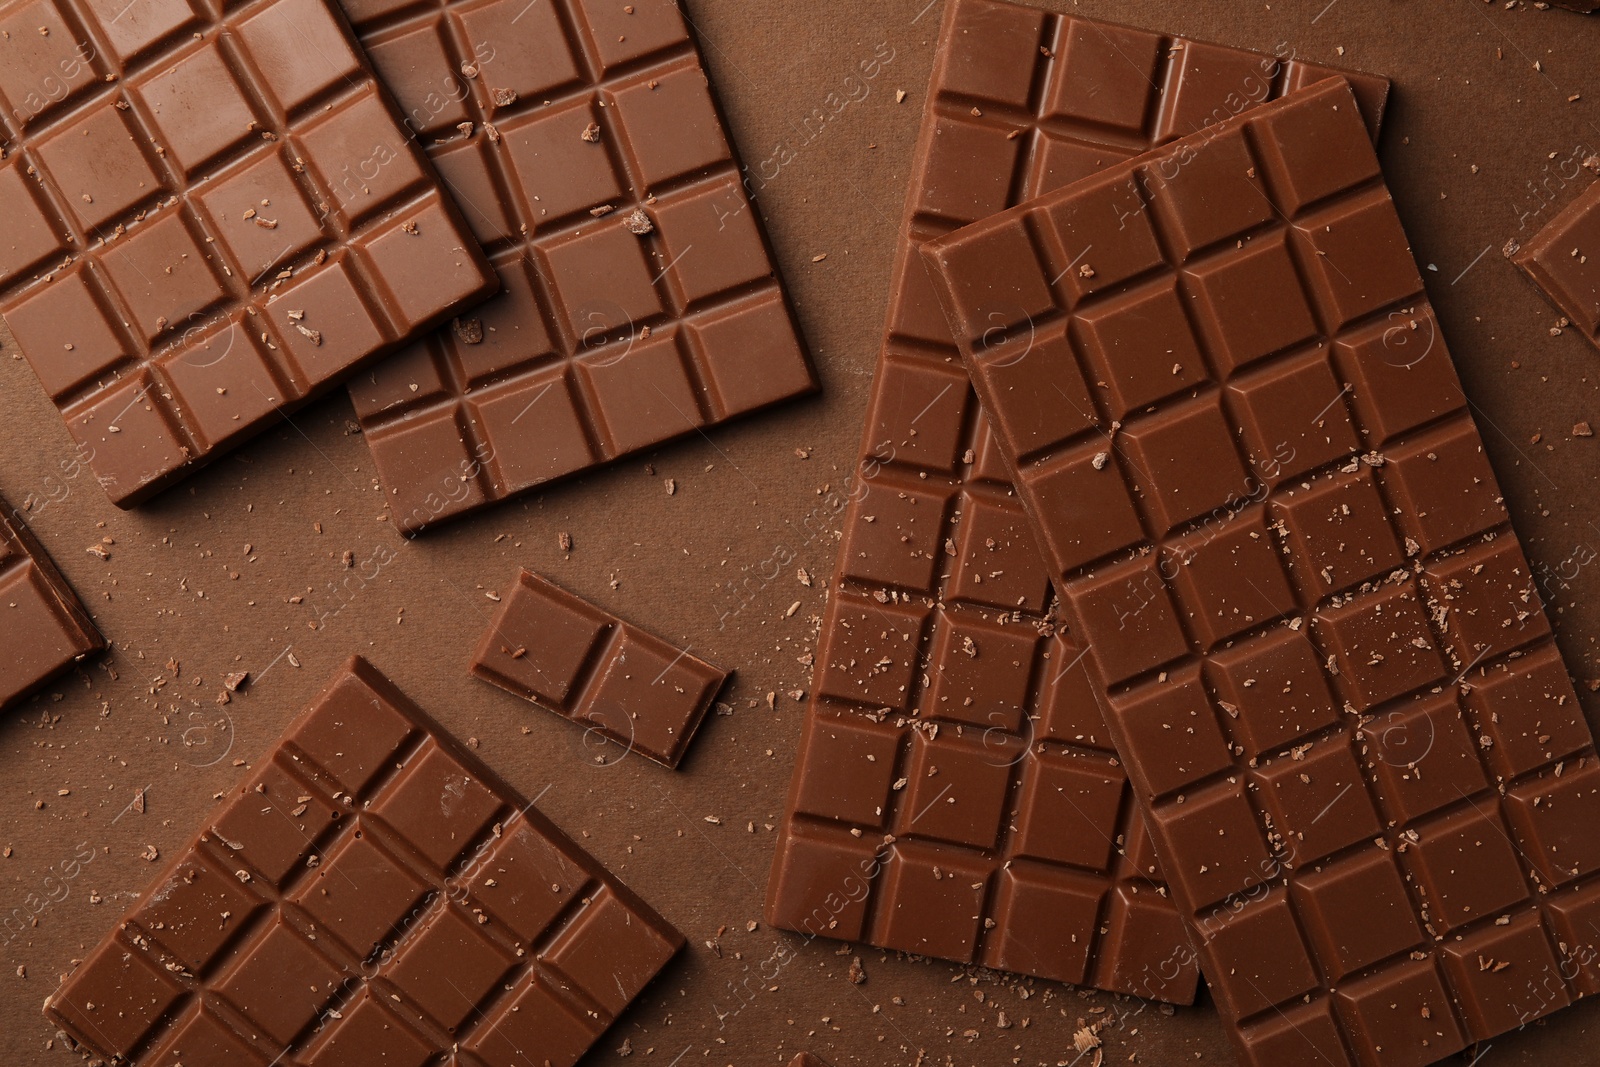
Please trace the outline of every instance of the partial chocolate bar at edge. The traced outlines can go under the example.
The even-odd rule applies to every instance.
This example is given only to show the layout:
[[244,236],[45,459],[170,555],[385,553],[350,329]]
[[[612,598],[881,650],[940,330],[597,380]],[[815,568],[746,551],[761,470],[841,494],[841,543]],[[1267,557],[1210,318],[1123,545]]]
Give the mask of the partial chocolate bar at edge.
[[80,600],[21,517],[4,498],[0,496],[0,710],[9,710],[86,656],[107,647],[105,641]]
[[412,704],[394,685],[358,656],[343,668],[114,929],[46,1001],[45,1012],[77,1042],[103,1056],[136,1065],[421,1063],[454,1052],[488,1067],[572,1067],[683,946],[681,935]]

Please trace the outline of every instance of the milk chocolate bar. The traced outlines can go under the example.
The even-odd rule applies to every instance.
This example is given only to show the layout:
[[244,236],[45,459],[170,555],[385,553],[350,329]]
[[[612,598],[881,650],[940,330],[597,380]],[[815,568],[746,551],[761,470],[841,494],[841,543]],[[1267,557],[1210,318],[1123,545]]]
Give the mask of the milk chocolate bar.
[[615,459],[815,390],[817,382],[684,17],[674,0],[452,0],[420,10],[402,0],[341,0],[360,38],[495,264],[504,294],[352,382],[350,390],[396,524],[408,533]]
[[298,718],[254,772],[119,924],[46,1001],[46,1013],[78,1043],[105,1057],[136,1065],[423,1064],[455,1054],[486,1067],[572,1067],[683,945],[683,937],[460,746],[365,661],[355,657]]
[[[1514,262],[1531,277],[1545,297],[1566,316],[1571,326],[1600,348],[1600,182],[1595,182],[1556,215],[1525,245],[1508,249]],[[1596,259],[1593,267],[1587,262],[1591,258]]]
[[107,646],[78,597],[16,511],[0,497],[0,651],[0,710],[11,708],[84,657]]
[[[768,919],[800,934],[862,942],[1179,1003],[1192,1000],[1198,979],[1193,950],[1169,899],[1084,670],[1082,642],[1054,625],[1046,571],[921,262],[906,243],[897,260],[891,307],[815,667],[816,675],[768,892]],[[952,0],[946,11],[918,147],[905,227],[906,240],[928,239],[1333,73],[1290,56],[1270,56],[987,0]],[[1383,78],[1354,75],[1375,132],[1389,87]]]
[[494,275],[422,154],[412,145],[330,0],[201,1],[13,0],[0,6],[0,310],[113,502],[134,505],[281,418],[364,363],[413,338],[494,289]]
[[676,768],[725,680],[728,673],[527,571],[522,572],[481,640],[469,669],[478,677],[585,726],[598,741],[622,746],[621,752],[595,751],[594,760],[613,764],[631,751]]
[[1206,975],[1244,1064],[1428,1064],[1520,1026],[1600,987],[1594,931],[1600,912],[1600,763],[1349,87],[1329,81],[926,245],[964,357],[1049,564],[1069,628],[1088,650],[1085,662]]

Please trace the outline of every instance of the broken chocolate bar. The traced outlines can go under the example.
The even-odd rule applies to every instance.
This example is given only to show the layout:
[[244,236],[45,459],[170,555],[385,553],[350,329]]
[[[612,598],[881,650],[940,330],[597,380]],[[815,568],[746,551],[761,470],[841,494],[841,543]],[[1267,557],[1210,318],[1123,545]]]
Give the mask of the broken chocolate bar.
[[676,768],[729,673],[571,594],[538,575],[523,571],[484,635],[470,668],[475,675],[587,727],[594,736],[623,747],[621,752],[596,751],[594,760],[614,764],[630,750]]

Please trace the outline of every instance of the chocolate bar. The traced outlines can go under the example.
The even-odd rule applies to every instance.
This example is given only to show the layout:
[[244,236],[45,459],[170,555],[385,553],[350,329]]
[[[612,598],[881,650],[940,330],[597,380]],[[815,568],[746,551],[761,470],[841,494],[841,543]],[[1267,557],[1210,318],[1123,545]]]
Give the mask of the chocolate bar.
[[16,511],[0,497],[0,651],[0,710],[10,709],[78,661],[107,645],[78,597]]
[[[1569,320],[1571,326],[1600,348],[1600,182],[1595,182],[1556,215],[1525,246],[1508,245],[1508,252],[1515,263],[1530,276],[1545,297]],[[1587,262],[1592,256],[1596,261],[1592,268]]]
[[256,770],[107,937],[46,1001],[46,1013],[77,1042],[102,1056],[137,1065],[424,1063],[455,1052],[487,1067],[572,1067],[683,945],[682,936],[461,747],[364,660],[355,657],[296,720]]
[[816,389],[817,382],[688,28],[674,0],[450,0],[421,11],[398,0],[341,0],[355,28],[499,271],[504,295],[352,382],[350,390],[396,524],[407,533]]
[[1239,1057],[1245,1064],[1427,1064],[1522,1025],[1600,987],[1595,939],[1600,863],[1600,763],[1349,87],[1329,81],[925,245],[964,357],[1049,564],[1069,628],[1088,650],[1085,663]]
[[542,577],[523,570],[482,639],[469,668],[476,676],[588,728],[586,735],[622,746],[622,752],[595,751],[594,760],[612,764],[634,751],[675,769],[729,673],[561,589]]
[[[804,934],[866,943],[1178,1003],[1192,1001],[1198,976],[1192,948],[1166,892],[1083,667],[1083,645],[1053,623],[1046,570],[922,265],[906,243],[897,258],[893,296],[816,663],[816,675],[767,894],[771,923]],[[1290,56],[1270,56],[987,0],[955,0],[947,5],[907,203],[906,240],[927,239],[1333,73]],[[1375,130],[1387,96],[1385,79],[1355,75]]]
[[159,2],[135,7],[98,0],[42,0],[0,8],[0,216],[0,312],[115,504],[131,507],[278,420],[363,365],[494,290],[494,276],[421,153],[410,143],[343,22],[326,0],[258,0],[230,5]]

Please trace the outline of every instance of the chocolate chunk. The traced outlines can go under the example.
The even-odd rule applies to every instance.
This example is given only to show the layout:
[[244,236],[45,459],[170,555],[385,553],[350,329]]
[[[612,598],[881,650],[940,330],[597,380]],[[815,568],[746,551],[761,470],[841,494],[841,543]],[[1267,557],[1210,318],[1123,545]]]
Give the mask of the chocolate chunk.
[[474,345],[482,343],[484,336],[481,320],[474,318],[458,318],[453,321],[452,325],[455,337],[461,344]]
[[12,708],[79,660],[107,646],[81,602],[17,512],[0,497],[0,710]]
[[479,1063],[573,1065],[683,945],[682,936],[466,751],[366,662],[356,657],[315,699],[198,836],[46,1002],[46,1013],[76,1041],[103,1056],[138,1065],[189,1063],[423,1063],[460,1051]]
[[508,593],[479,646],[470,668],[475,675],[582,725],[599,738],[623,746],[621,751],[595,754],[595,760],[613,764],[631,750],[671,767],[676,767],[729,673],[571,594],[539,576],[523,570],[514,589]]
[[[1192,1001],[1199,973],[1187,935],[1163,890],[1147,833],[1133,806],[1084,669],[1082,643],[1053,624],[1048,575],[921,264],[902,247],[855,481],[843,495],[844,541],[821,632],[814,687],[768,892],[767,918],[785,928],[1180,1003]],[[989,0],[952,0],[947,9],[919,140],[904,232],[927,239],[1005,207],[1020,196],[1068,183],[1243,107],[1330,76],[1328,68]],[[1083,418],[1054,390],[1033,395],[1042,428]],[[1375,130],[1389,87],[1383,78],[1357,76]],[[1072,268],[1085,279],[1113,268],[1094,253]]]
[[494,274],[421,151],[411,143],[331,0],[283,0],[222,8],[179,4],[148,15],[113,6],[42,0],[13,10],[0,33],[0,93],[10,100],[0,172],[0,311],[114,503],[130,507],[270,425],[373,359],[426,332],[496,288]]
[[[923,252],[1050,569],[1070,627],[1088,648],[1086,665],[1241,1063],[1430,1063],[1524,1025],[1596,987],[1593,874],[1600,870],[1600,767],[1593,744],[1349,87],[1329,81],[930,243]],[[1082,393],[1092,380],[1080,425],[1040,423],[1038,396]],[[1087,283],[1063,268],[1092,245],[1097,275]],[[1088,459],[1109,448],[1113,460],[1096,472]]]
[[636,209],[625,218],[625,224],[630,232],[639,236],[648,235],[654,231],[654,224],[648,215],[641,209]]
[[[630,5],[559,0],[511,5],[449,0],[406,33],[396,33],[391,7],[345,0],[346,11],[501,274],[504,293],[481,308],[485,340],[469,347],[444,330],[352,382],[350,390],[396,523],[408,533],[817,389],[818,384],[717,108],[693,37],[674,0],[640,0]],[[457,50],[466,40],[477,41],[481,79],[463,81],[453,70]],[[493,121],[478,133],[457,137],[458,124],[478,114]]]
[[1556,215],[1532,238],[1509,253],[1514,262],[1530,276],[1551,304],[1561,311],[1576,329],[1593,344],[1600,348],[1600,181],[1592,184]]

